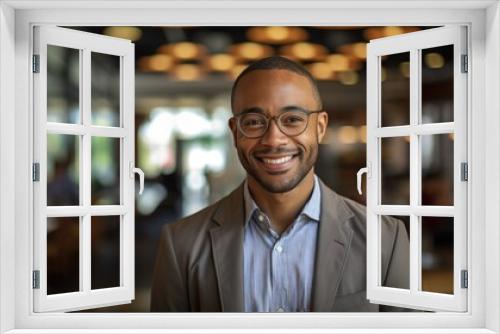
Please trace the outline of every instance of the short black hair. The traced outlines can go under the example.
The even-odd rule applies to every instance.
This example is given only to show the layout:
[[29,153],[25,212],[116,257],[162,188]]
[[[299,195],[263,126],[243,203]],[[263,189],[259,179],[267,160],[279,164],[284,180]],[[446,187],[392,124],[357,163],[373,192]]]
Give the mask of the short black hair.
[[231,96],[231,108],[233,108],[235,94],[237,86],[239,82],[243,77],[252,72],[258,70],[271,70],[280,69],[290,71],[302,76],[306,77],[309,81],[313,90],[314,96],[319,106],[319,109],[322,109],[322,103],[317,84],[315,80],[305,67],[300,64],[293,61],[287,58],[279,56],[272,56],[265,58],[261,59],[251,64],[246,68],[242,71],[236,79],[232,87]]

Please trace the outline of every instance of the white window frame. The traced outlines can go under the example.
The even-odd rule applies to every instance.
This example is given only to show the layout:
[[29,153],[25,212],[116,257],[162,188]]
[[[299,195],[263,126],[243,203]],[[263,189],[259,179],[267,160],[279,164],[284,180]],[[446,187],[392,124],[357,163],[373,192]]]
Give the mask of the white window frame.
[[[134,91],[134,44],[126,40],[57,27],[36,26],[33,37],[34,53],[39,56],[39,72],[33,75],[34,98],[33,109],[33,125],[34,139],[33,143],[34,161],[39,164],[39,181],[33,184],[34,201],[33,208],[34,212],[33,269],[39,271],[39,288],[34,289],[34,300],[33,304],[35,312],[81,310],[125,303],[129,303],[135,297],[134,274],[134,224],[135,220],[134,199],[134,152],[135,148],[134,137]],[[47,217],[76,217],[79,221],[79,291],[47,295]],[[75,124],[47,122],[47,49],[48,45],[79,50],[79,122]],[[47,206],[47,134],[73,135],[78,141],[79,187],[79,206]],[[91,239],[92,217],[119,216],[119,286],[102,289],[91,289]],[[119,124],[115,126],[98,126],[92,124],[91,95],[91,58],[92,52],[119,57]],[[120,195],[119,203],[115,205],[91,205],[91,140],[93,136],[118,140],[120,152],[118,183]]]
[[[462,56],[467,54],[467,30],[465,26],[447,26],[373,40],[367,46],[367,162],[368,169],[367,188],[367,247],[368,251],[367,280],[367,298],[372,302],[435,311],[445,310],[462,312],[467,310],[467,289],[461,287],[461,271],[467,269],[467,181],[461,179],[461,163],[467,163],[467,86],[469,72],[462,72]],[[423,291],[421,274],[422,256],[421,240],[422,236],[422,227],[420,217],[425,216],[453,217],[453,294],[448,294]],[[447,45],[453,45],[453,121],[438,123],[422,123],[422,83],[421,50]],[[452,155],[453,159],[453,206],[430,206],[421,204],[422,188],[421,135],[454,134]],[[382,274],[380,220],[383,215],[395,215],[410,217],[409,272],[409,290],[382,286],[381,281]],[[382,102],[381,75],[382,57],[401,53],[408,52],[410,63],[409,88],[409,109],[404,111],[409,113],[409,125],[383,126],[382,121]],[[391,205],[382,203],[382,193],[385,189],[381,182],[382,168],[381,140],[390,137],[402,139],[404,135],[409,137],[409,201],[407,205]]]
[[[181,332],[175,328],[190,328],[190,333],[251,332],[338,333],[343,332],[378,333],[397,332],[426,333],[500,333],[500,264],[498,260],[500,253],[500,178],[498,174],[500,167],[500,65],[498,61],[500,52],[500,10],[497,1],[365,1],[319,1],[287,2],[288,9],[282,9],[285,4],[279,0],[260,2],[241,1],[235,2],[216,1],[208,2],[187,0],[183,2],[129,1],[125,2],[107,1],[92,2],[26,1],[7,0],[0,3],[0,277],[0,333],[48,333],[48,329],[65,328],[64,333],[109,333],[128,328],[127,333],[152,332],[152,328],[170,328],[164,332]],[[468,214],[469,225],[468,256],[471,261],[469,283],[468,313],[462,314],[451,313],[419,314],[313,313],[307,314],[87,314],[32,314],[31,266],[30,254],[33,211],[28,200],[32,191],[31,173],[32,139],[30,57],[31,26],[35,24],[79,25],[337,25],[438,25],[444,24],[466,24],[470,25],[471,85],[469,90],[468,141],[470,170]]]

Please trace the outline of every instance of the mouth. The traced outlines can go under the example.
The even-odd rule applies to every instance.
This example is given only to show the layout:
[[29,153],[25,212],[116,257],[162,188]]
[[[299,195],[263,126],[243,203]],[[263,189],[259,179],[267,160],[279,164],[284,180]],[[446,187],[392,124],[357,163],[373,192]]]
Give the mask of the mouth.
[[264,157],[266,156],[256,157],[256,158],[263,167],[266,170],[270,172],[283,172],[290,168],[291,166],[297,158],[299,154],[288,154],[290,155],[271,157],[270,156]]

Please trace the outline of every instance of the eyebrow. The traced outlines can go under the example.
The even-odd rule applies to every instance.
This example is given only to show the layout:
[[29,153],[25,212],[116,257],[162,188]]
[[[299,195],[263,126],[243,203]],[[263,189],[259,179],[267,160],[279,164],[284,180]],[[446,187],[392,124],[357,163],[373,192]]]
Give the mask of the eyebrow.
[[[246,108],[242,110],[239,114],[255,113],[266,114],[266,113],[262,108],[258,107],[249,107],[251,108]],[[284,107],[279,110],[281,114],[282,113],[286,112],[299,109],[298,110],[306,111],[306,109],[302,107],[294,105],[290,105]]]

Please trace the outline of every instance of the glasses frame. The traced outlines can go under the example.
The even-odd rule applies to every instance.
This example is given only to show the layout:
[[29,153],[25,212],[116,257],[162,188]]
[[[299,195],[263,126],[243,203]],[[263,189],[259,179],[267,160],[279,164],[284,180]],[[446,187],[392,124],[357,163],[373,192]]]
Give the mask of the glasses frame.
[[[310,115],[320,113],[325,111],[323,110],[310,110],[312,111],[304,110],[294,110],[296,111],[289,110],[275,116],[269,117],[262,113],[254,112],[242,113],[233,117],[236,121],[238,130],[242,134],[247,138],[253,139],[262,137],[267,133],[270,124],[272,120],[274,120],[279,130],[285,135],[289,137],[295,137],[301,135],[308,128]],[[291,112],[300,112],[306,115],[306,124],[303,130],[296,134],[292,135],[287,134],[280,126],[281,122],[280,120],[282,116]],[[261,135],[255,136],[250,136],[245,133],[242,129],[240,122],[241,118],[246,115],[251,115],[254,114],[265,117],[266,121],[267,120],[265,129]]]

